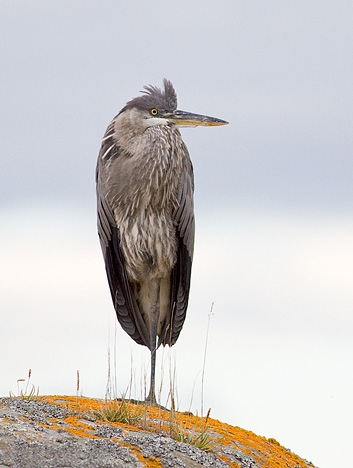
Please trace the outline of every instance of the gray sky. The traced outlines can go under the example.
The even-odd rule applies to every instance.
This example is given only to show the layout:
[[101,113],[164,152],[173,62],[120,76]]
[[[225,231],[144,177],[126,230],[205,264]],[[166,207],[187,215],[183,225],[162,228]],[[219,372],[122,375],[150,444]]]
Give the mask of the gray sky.
[[[16,383],[32,367],[34,384],[44,393],[75,393],[75,369],[80,369],[84,395],[104,397],[108,346],[113,346],[115,321],[96,234],[94,171],[100,140],[110,119],[147,84],[161,86],[164,76],[174,83],[179,99],[179,108],[229,120],[228,127],[187,129],[183,131],[195,168],[197,232],[191,299],[186,325],[171,355],[176,362],[181,410],[188,408],[193,393],[192,411],[200,410],[201,376],[206,329],[211,302],[215,303],[210,328],[204,389],[204,404],[214,417],[275,439],[322,468],[347,463],[352,430],[353,296],[353,183],[352,99],[353,5],[345,1],[266,1],[131,1],[38,1],[3,1],[0,8],[1,112],[0,241],[1,267],[0,395],[17,390]],[[121,392],[129,383],[131,355],[138,382],[148,362],[148,351],[136,345],[117,329],[118,385]],[[159,361],[169,361],[167,350]]]

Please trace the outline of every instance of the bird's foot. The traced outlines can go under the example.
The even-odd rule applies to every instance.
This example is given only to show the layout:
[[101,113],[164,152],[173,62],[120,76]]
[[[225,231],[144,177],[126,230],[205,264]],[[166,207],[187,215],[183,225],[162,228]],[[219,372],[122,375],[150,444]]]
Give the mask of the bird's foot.
[[151,388],[149,393],[145,400],[145,404],[152,406],[159,406],[156,399],[155,393],[152,388]]
[[152,391],[150,391],[144,402],[146,405],[156,407],[166,411],[169,411],[169,409],[159,404],[156,399],[155,393]]

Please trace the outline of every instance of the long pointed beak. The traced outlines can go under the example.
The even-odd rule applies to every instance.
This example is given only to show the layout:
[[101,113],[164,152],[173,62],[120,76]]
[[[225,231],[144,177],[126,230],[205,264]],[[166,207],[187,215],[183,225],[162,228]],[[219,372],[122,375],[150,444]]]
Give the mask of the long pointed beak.
[[171,123],[179,127],[185,127],[208,126],[219,126],[228,124],[228,122],[220,119],[204,115],[196,114],[179,110],[176,110],[172,112],[166,112],[163,118],[165,118]]

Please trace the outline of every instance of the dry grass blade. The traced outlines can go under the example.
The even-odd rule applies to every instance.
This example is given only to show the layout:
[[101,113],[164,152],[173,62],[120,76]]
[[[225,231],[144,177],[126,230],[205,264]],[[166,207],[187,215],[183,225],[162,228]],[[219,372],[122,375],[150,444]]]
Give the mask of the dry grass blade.
[[[180,442],[181,442],[196,446],[198,448],[205,451],[210,451],[218,445],[222,438],[221,437],[215,438],[213,437],[206,426],[202,427],[199,425],[198,418],[196,418],[194,425],[192,429],[187,429],[183,428],[182,424],[178,423],[176,419],[175,414],[172,414],[170,421],[170,433],[172,438]],[[209,419],[207,417],[206,421]]]
[[118,400],[112,400],[104,403],[100,411],[96,413],[97,418],[108,422],[117,422],[129,424],[133,424],[139,422],[143,418],[144,414],[143,405],[139,405],[131,404],[123,397]]
[[180,442],[186,443],[190,445],[193,445],[202,450],[206,451],[210,451],[218,445],[221,440],[221,438],[214,439],[209,432],[207,428],[203,428],[200,433],[194,430],[184,430],[180,424],[176,427],[172,428],[172,437],[176,440]]
[[[17,380],[17,390],[18,388],[17,394],[21,399],[29,401],[34,399],[38,397],[39,393],[39,386],[36,390],[36,388],[32,383],[32,386],[30,391],[28,394],[28,388],[30,384],[31,375],[32,373],[31,369],[29,369],[27,380],[22,378],[18,379]],[[19,388],[19,383],[21,382],[26,382],[25,388],[24,390]],[[15,398],[16,397],[14,393],[10,391],[9,394],[11,398]]]

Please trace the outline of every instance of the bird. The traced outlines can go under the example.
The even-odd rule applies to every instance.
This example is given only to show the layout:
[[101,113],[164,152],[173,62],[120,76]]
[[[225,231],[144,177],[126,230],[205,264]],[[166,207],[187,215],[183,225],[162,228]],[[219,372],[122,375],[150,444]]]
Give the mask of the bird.
[[169,80],[163,79],[164,90],[152,85],[144,86],[140,96],[128,101],[108,126],[102,140],[96,168],[97,220],[98,232],[110,291],[117,318],[122,328],[136,343],[146,346],[150,352],[150,389],[145,401],[152,405],[157,405],[155,387],[156,352],[160,345],[175,345],[184,323],[188,304],[194,244],[195,223],[193,198],[194,188],[193,166],[186,146],[179,131],[179,127],[214,126],[226,125],[226,121],[208,116],[177,110],[177,96],[173,85]]

